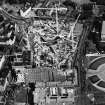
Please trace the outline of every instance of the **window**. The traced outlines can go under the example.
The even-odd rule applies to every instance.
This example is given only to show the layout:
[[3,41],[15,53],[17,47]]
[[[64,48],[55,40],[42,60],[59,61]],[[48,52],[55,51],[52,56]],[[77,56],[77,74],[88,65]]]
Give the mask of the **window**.
[[89,77],[89,80],[93,83],[95,83],[99,81],[100,80],[97,75],[96,75]]
[[105,88],[105,82],[104,81],[100,81],[97,85],[103,88]]

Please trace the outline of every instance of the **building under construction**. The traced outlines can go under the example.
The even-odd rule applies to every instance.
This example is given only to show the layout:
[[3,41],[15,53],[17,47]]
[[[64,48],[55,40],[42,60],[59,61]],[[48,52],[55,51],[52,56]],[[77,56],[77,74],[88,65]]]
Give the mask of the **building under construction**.
[[70,105],[104,105],[105,103],[105,55],[105,1],[103,0],[41,0],[1,0],[0,3],[0,104],[7,105]]

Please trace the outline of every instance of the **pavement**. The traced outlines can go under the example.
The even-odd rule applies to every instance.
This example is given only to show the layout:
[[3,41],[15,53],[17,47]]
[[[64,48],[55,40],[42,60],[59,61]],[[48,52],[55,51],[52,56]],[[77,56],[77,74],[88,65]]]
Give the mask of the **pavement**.
[[16,96],[15,99],[16,103],[23,103],[27,102],[27,89],[22,88],[16,92]]
[[34,92],[33,91],[34,99],[34,103],[43,103],[45,99],[46,93],[45,91],[47,91],[43,88],[36,88]]

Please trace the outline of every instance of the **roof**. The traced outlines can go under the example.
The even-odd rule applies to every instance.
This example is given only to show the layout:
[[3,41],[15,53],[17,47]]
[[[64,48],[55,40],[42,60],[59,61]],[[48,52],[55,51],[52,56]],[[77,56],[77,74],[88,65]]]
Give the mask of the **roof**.
[[62,81],[62,82],[66,80],[66,77],[63,75],[58,74],[56,70],[46,67],[42,67],[44,68],[36,68],[32,69],[34,68],[30,69],[27,69],[25,72],[25,76],[26,82],[44,82],[57,81]]
[[49,79],[49,70],[45,68],[41,69],[39,68],[35,68],[37,69],[30,69],[26,70],[26,76],[25,74],[26,80],[26,82],[33,82],[40,81],[38,82],[44,81],[42,82],[46,81],[45,82],[49,81],[50,77]]

